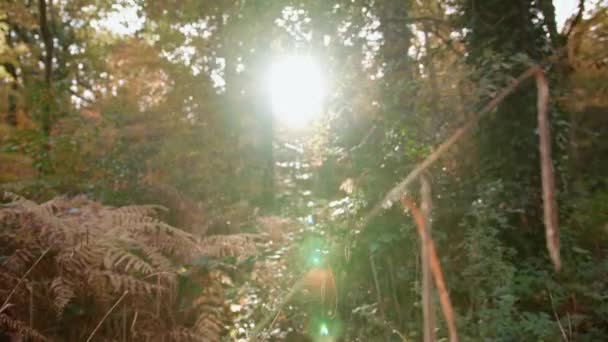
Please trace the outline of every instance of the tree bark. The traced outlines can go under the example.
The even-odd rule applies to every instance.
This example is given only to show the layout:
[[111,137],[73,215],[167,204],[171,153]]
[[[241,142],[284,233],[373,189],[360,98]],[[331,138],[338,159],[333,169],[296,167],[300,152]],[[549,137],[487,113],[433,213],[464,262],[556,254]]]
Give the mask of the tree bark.
[[424,216],[413,201],[404,196],[401,197],[401,202],[404,209],[409,209],[414,221],[422,245],[426,245],[427,255],[429,262],[429,266],[438,291],[440,304],[445,318],[449,334],[449,342],[458,342],[458,338],[453,309],[449,296],[438,257],[432,240],[427,233],[426,225]]
[[41,119],[42,129],[46,136],[50,136],[51,124],[52,121],[51,116],[52,107],[50,104],[53,99],[51,94],[52,85],[53,65],[54,43],[48,20],[48,10],[46,0],[38,0],[40,34],[44,43],[45,53],[43,60],[44,62],[44,81],[45,85]]
[[440,101],[439,86],[438,88],[435,66],[433,62],[433,57],[430,52],[431,46],[428,32],[429,28],[425,26],[424,32],[425,42],[424,46],[426,54],[426,67],[428,70],[431,94],[430,100],[431,98],[430,106],[432,114],[431,115],[430,134],[432,135],[430,141],[434,142],[437,138],[441,122],[439,105]]
[[[11,77],[10,86],[8,91],[7,102],[7,112],[6,123],[12,126],[17,126],[17,113],[18,105],[17,101],[18,83],[17,69],[16,65],[12,62],[8,61],[9,62],[2,63],[6,71]],[[5,37],[8,47],[12,49],[14,46],[11,34],[14,30],[10,26]]]
[[548,116],[549,86],[542,69],[538,68],[536,74],[538,127],[541,171],[543,206],[546,242],[550,258],[556,271],[559,271],[561,266],[560,259],[560,244],[557,207],[555,199],[555,185],[551,148],[551,139]]

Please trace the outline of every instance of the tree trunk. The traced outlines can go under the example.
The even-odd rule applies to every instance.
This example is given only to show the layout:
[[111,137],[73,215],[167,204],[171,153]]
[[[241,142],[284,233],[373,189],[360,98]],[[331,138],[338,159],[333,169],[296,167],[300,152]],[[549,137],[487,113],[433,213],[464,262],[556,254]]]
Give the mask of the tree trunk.
[[53,100],[52,93],[53,56],[54,52],[54,43],[49,24],[46,0],[39,0],[38,4],[39,10],[39,19],[40,31],[45,50],[45,54],[43,59],[44,63],[44,79],[45,87],[43,97],[43,101],[41,117],[41,122],[43,133],[48,137],[50,134],[52,119],[52,110],[51,101]]
[[[429,252],[426,243],[421,243],[421,256],[422,278],[422,301],[424,332],[423,330],[424,342],[435,342],[435,320],[432,301],[432,297],[433,287],[429,261]],[[431,219],[432,201],[431,186],[427,176],[423,174],[420,178],[421,184],[421,210],[426,222],[426,234],[430,239],[431,235]]]

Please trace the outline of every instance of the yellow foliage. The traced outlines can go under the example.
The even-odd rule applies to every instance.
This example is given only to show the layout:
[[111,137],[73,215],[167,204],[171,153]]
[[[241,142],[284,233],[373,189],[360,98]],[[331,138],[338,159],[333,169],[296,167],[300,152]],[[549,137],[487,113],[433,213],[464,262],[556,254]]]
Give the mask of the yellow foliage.
[[0,153],[0,182],[11,182],[35,179],[37,177],[37,173],[33,165],[32,159],[22,154],[8,154]]
[[570,111],[581,112],[588,108],[608,108],[608,86],[605,81],[608,77],[608,66],[606,62],[608,47],[606,36],[608,32],[608,10],[604,9],[595,13],[592,17],[583,20],[574,27],[568,42],[567,63],[571,70],[568,76],[568,80],[571,92],[560,98],[560,102]]

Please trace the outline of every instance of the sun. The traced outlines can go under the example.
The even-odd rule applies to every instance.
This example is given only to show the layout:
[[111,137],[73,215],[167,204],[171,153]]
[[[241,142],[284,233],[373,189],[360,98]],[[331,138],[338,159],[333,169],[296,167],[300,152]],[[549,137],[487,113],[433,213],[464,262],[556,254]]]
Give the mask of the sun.
[[272,111],[275,117],[283,123],[292,128],[302,128],[311,122],[313,118],[321,112],[325,88],[320,67],[310,56],[288,56],[279,59],[272,63],[269,74],[268,88],[271,99]]

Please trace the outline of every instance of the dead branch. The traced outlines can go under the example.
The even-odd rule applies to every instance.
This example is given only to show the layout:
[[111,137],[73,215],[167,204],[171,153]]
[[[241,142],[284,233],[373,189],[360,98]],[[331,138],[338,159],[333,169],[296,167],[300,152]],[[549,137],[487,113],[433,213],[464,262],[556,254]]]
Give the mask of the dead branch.
[[585,0],[579,0],[578,9],[578,10],[575,16],[570,18],[566,23],[565,27],[564,32],[565,37],[570,37],[571,34],[579,23],[583,17],[583,16],[585,9]]
[[449,333],[449,338],[450,342],[458,342],[458,337],[453,310],[445,282],[443,277],[440,263],[432,239],[429,237],[424,216],[412,200],[408,199],[405,195],[401,197],[401,202],[404,209],[409,209],[412,216],[420,238],[422,245],[426,245],[427,255],[429,261],[429,265],[438,291],[440,303]]
[[557,207],[555,199],[555,184],[551,152],[551,140],[548,116],[549,87],[547,81],[541,68],[538,68],[535,73],[537,90],[537,105],[540,159],[544,218],[546,241],[548,252],[556,271],[560,271],[560,248]]
[[526,79],[536,74],[539,66],[532,66],[499,92],[497,96],[490,101],[479,111],[472,115],[472,119],[463,126],[456,130],[452,136],[440,145],[418,165],[400,182],[386,194],[384,198],[366,215],[362,221],[363,228],[369,221],[380,213],[384,209],[390,208],[394,202],[398,201],[409,185],[425,170],[435,162],[455,143],[468,131],[475,125],[481,116],[491,111],[509,95]]

